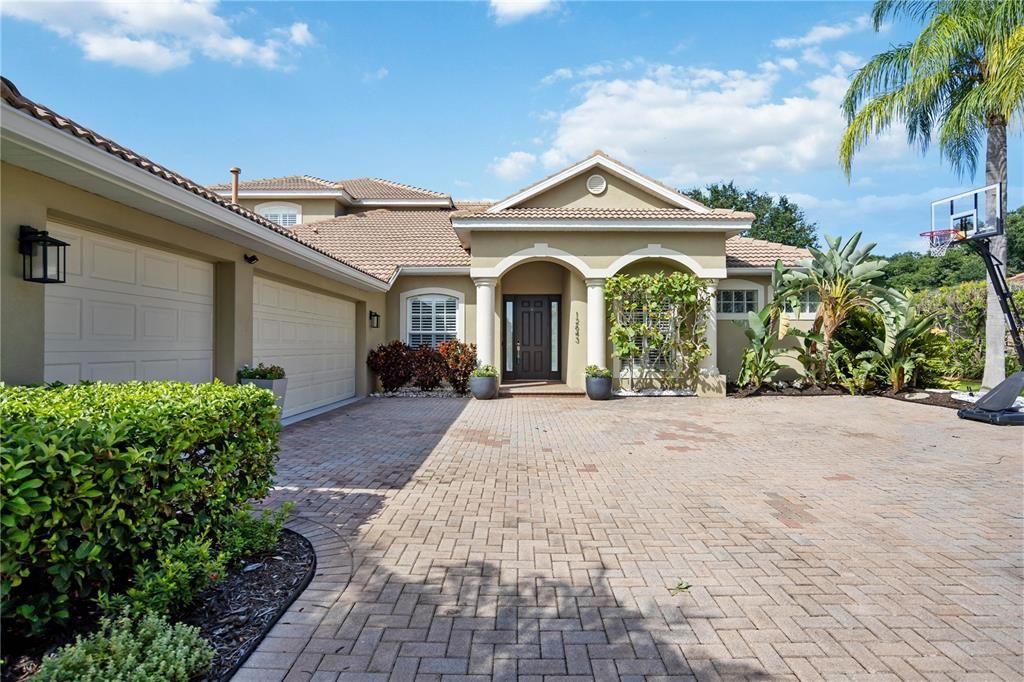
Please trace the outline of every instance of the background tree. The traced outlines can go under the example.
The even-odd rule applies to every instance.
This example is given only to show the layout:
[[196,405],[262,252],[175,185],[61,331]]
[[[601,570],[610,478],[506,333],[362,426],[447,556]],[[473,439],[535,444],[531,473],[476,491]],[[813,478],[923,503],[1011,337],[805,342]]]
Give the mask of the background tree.
[[755,217],[750,230],[746,232],[745,236],[777,242],[799,247],[818,246],[819,242],[816,233],[816,224],[808,221],[799,206],[783,195],[777,199],[770,194],[753,190],[739,190],[731,180],[728,184],[711,183],[703,189],[697,188],[682,191],[686,195],[712,208],[728,208],[755,213]]
[[1015,274],[1024,272],[1024,205],[1006,215],[1005,226],[1008,252],[1007,263],[1008,274]]
[[880,280],[880,284],[902,290],[907,289],[918,291],[945,286],[953,286],[963,282],[983,280],[986,276],[985,266],[980,256],[969,248],[962,246],[951,247],[943,257],[937,257],[912,251],[901,252],[887,257],[889,262],[884,275]]
[[[1003,212],[1006,216],[1007,159],[1006,154],[1006,129],[1010,121],[1024,113],[1024,0],[936,0],[928,3],[909,0],[876,0],[871,15],[877,31],[886,20],[903,17],[925,23],[916,40],[895,47],[874,57],[856,73],[841,105],[849,123],[838,150],[841,163],[849,178],[855,151],[896,122],[904,123],[910,141],[925,150],[936,133],[942,157],[962,176],[973,176],[983,140],[986,144],[985,185],[1002,183]],[[984,385],[993,386],[1004,378],[1005,324],[993,289],[989,282]],[[990,246],[993,256],[1006,263],[1007,249],[1006,238],[992,238]]]

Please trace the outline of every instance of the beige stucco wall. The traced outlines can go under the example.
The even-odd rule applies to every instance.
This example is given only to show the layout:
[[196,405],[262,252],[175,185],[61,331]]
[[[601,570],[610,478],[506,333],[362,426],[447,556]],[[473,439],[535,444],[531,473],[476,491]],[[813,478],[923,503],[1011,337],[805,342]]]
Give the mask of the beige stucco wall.
[[474,232],[472,236],[471,268],[495,268],[505,257],[541,244],[570,253],[592,268],[603,269],[610,267],[623,255],[646,248],[653,244],[685,254],[693,259],[700,268],[723,270],[725,266],[725,234],[716,232],[657,232],[653,231],[633,232]]
[[[741,326],[743,320],[719,319],[717,327],[718,331],[718,369],[732,381],[736,380],[741,363],[742,355],[747,346],[748,341]],[[784,368],[776,377],[781,380],[792,380],[798,376],[797,370],[802,370],[800,363],[796,360],[795,353],[787,353],[777,358]],[[770,276],[756,276],[744,275],[737,278],[761,286],[766,298],[760,304],[765,305],[772,293]],[[803,315],[798,319],[790,319],[790,328],[809,330],[813,324],[813,316]],[[790,337],[779,340],[776,345],[780,348],[794,349],[800,346],[798,339]]]
[[343,206],[334,199],[303,199],[283,198],[279,200],[263,198],[253,199],[241,198],[238,203],[246,208],[255,211],[257,206],[264,204],[297,204],[301,206],[302,218],[301,222],[305,224],[332,218],[343,213]]
[[386,328],[386,339],[392,340],[401,338],[401,318],[405,313],[401,306],[402,294],[417,290],[425,290],[424,292],[443,290],[459,292],[464,298],[464,317],[462,321],[464,332],[464,342],[476,343],[476,297],[475,286],[469,276],[455,276],[447,275],[439,276],[403,275],[396,280],[387,294],[387,305],[382,328]]
[[366,394],[370,378],[364,362],[367,347],[379,344],[384,338],[384,329],[368,329],[368,309],[385,310],[385,294],[369,292],[309,272],[260,253],[257,266],[247,265],[242,259],[250,250],[6,163],[0,166],[0,267],[0,377],[11,384],[34,383],[43,381],[44,345],[44,286],[59,286],[23,282],[17,244],[18,225],[25,224],[43,228],[48,219],[215,263],[215,375],[223,381],[233,382],[238,365],[252,360],[252,281],[256,274],[356,302],[356,394]]
[[[581,207],[622,208],[668,208],[674,206],[602,168],[585,172],[523,202],[520,206],[525,207]],[[599,195],[591,194],[586,187],[586,180],[596,172],[607,180],[607,189]]]

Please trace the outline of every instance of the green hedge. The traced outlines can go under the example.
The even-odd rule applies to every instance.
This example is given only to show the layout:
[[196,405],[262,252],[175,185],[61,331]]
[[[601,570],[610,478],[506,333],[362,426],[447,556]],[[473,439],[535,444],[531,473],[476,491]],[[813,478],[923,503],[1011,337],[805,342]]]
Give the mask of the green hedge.
[[[985,328],[987,291],[985,281],[964,283],[956,286],[939,288],[914,294],[914,302],[920,314],[937,314],[936,325],[944,330],[947,336],[947,349],[943,371],[948,377],[965,378],[979,378],[983,375],[985,360]],[[1018,370],[1015,351],[1008,336],[1006,355],[1008,373]],[[1024,312],[1024,289],[1018,289],[1011,292],[1018,309]]]
[[0,486],[4,492],[0,512],[4,541],[0,561],[3,619],[12,618],[36,633],[54,621],[66,620],[77,607],[90,603],[101,592],[115,592],[124,587],[136,568],[194,530],[216,525],[253,498],[261,498],[269,491],[278,455],[279,414],[272,393],[255,387],[167,382],[135,382],[51,387],[0,387]]

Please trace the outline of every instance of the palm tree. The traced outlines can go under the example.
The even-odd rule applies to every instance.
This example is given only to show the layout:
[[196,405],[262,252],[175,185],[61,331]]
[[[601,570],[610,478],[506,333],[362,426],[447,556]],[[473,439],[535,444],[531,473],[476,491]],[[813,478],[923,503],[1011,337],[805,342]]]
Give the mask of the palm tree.
[[[925,23],[916,39],[875,56],[855,74],[841,106],[849,123],[839,148],[840,161],[849,179],[855,152],[895,122],[904,123],[909,141],[925,150],[936,133],[942,156],[961,177],[974,175],[983,138],[986,144],[985,185],[1001,183],[1002,215],[1007,215],[1007,168],[1006,125],[1024,113],[1024,0],[876,0],[871,14],[877,31],[887,19],[905,17]],[[1005,323],[991,281],[987,297],[985,386],[993,386],[1005,377]],[[1007,245],[1005,235],[990,240],[990,252],[1000,262],[1006,263]]]

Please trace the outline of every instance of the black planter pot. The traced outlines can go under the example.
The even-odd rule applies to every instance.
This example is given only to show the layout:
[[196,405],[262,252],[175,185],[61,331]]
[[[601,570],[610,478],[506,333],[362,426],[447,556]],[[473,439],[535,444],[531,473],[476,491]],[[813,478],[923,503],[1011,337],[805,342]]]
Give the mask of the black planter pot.
[[497,394],[497,377],[470,377],[469,389],[473,397],[479,400],[486,400],[494,398]]
[[586,377],[586,393],[591,400],[606,400],[611,397],[612,383],[611,377]]

